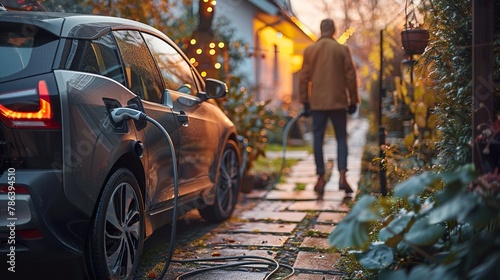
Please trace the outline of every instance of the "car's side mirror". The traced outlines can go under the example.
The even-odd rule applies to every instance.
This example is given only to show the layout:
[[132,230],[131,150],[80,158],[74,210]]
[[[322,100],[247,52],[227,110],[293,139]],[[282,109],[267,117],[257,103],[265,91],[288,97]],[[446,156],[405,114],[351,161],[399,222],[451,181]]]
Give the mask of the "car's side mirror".
[[218,98],[225,97],[228,92],[228,88],[227,86],[224,82],[214,79],[209,78],[205,80],[206,90],[206,97],[209,98]]

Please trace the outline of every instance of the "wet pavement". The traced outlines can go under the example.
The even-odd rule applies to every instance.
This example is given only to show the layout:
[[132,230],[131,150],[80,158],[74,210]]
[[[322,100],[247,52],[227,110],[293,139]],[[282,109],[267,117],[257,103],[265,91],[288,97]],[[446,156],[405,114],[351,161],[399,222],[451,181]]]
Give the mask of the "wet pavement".
[[[283,265],[270,279],[284,279],[294,270],[294,274],[289,279],[340,279],[341,273],[335,264],[341,255],[330,247],[327,236],[349,211],[349,204],[353,198],[346,198],[344,192],[338,189],[338,172],[335,167],[337,146],[335,138],[327,138],[324,145],[325,159],[330,161],[329,179],[323,200],[317,202],[313,187],[317,179],[313,155],[303,151],[286,152],[286,159],[296,158],[300,161],[291,168],[291,172],[270,190],[255,190],[247,194],[241,194],[240,201],[231,219],[219,224],[211,224],[204,221],[196,211],[191,211],[180,218],[178,223],[176,249],[173,259],[197,259],[206,258],[201,265],[197,263],[171,263],[165,279],[174,279],[181,274],[192,272],[197,269],[225,263],[214,259],[219,257],[242,256],[257,256],[272,259]],[[158,231],[146,241],[145,249],[136,279],[155,279],[162,267],[168,246],[170,227],[166,226]],[[365,119],[351,119],[348,124],[349,150],[347,179],[355,192],[360,176],[361,160],[369,122]],[[230,269],[208,271],[201,274],[185,277],[181,279],[265,279],[274,268],[267,262],[263,264],[254,263]],[[281,157],[282,153],[267,153],[268,157]],[[240,262],[252,260],[244,258],[230,262]],[[305,185],[305,189],[297,187]]]

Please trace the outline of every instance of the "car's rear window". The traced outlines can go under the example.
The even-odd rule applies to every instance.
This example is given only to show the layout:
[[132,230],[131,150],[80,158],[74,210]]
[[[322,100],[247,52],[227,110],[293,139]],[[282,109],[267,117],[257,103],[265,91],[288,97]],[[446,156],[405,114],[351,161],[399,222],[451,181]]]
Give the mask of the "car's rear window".
[[57,46],[58,37],[50,33],[31,25],[25,24],[20,24],[4,23],[0,22],[0,82],[27,77],[48,72],[51,70]]
[[75,39],[70,42],[71,48],[65,63],[64,69],[87,72],[90,73],[99,74],[110,78],[124,85],[125,85],[125,80],[120,61],[116,44],[110,32],[94,40],[87,40],[83,39],[79,40]]

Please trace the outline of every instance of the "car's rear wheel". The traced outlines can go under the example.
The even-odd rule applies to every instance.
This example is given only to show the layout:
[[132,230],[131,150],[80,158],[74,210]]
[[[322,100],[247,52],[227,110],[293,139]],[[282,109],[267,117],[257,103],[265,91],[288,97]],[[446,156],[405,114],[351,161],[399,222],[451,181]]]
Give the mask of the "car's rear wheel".
[[144,209],[142,197],[137,181],[133,174],[127,169],[122,168],[115,171],[108,179],[98,203],[92,229],[90,235],[90,258],[92,263],[93,273],[96,279],[132,279],[139,263],[139,259],[142,252],[144,239]]
[[213,205],[205,205],[198,209],[201,216],[208,221],[219,222],[224,220],[230,217],[235,207],[238,197],[240,180],[239,169],[238,145],[233,141],[229,140],[225,147],[224,151],[222,155],[219,167],[219,175],[215,189],[215,201]]

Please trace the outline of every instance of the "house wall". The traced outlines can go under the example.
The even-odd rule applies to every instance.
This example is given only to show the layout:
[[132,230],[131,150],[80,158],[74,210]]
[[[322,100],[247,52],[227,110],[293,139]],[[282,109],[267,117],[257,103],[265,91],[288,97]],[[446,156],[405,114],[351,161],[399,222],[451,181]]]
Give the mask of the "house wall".
[[[240,0],[217,0],[217,8],[214,16],[216,21],[218,17],[226,17],[231,23],[232,27],[236,30],[235,35],[235,40],[240,40],[248,44],[249,48],[249,52],[253,52],[254,40],[254,31],[253,20],[258,11],[257,8],[246,1]],[[255,60],[250,58],[244,60],[235,72],[245,78],[244,86],[250,89],[255,85]]]
[[273,28],[265,25],[257,20],[255,20],[255,30],[259,30],[258,35],[258,42],[261,56],[254,59],[260,59],[258,74],[259,100],[272,100],[272,105],[278,106],[284,103],[291,103],[293,81],[292,80],[292,73],[293,45],[293,40],[284,36],[284,35]]
[[[296,77],[295,73],[300,69],[302,63],[303,39],[287,37],[276,29],[282,28],[295,29],[297,33],[300,29],[276,13],[269,14],[257,7],[257,0],[218,0],[215,18],[226,17],[236,31],[235,38],[247,43],[248,47],[247,57],[235,72],[244,78],[243,84],[256,99],[264,101],[271,100],[271,106],[278,106],[291,104],[294,91],[294,86]],[[262,15],[266,17],[267,24],[262,20],[258,20]],[[302,45],[297,48],[298,39]]]

